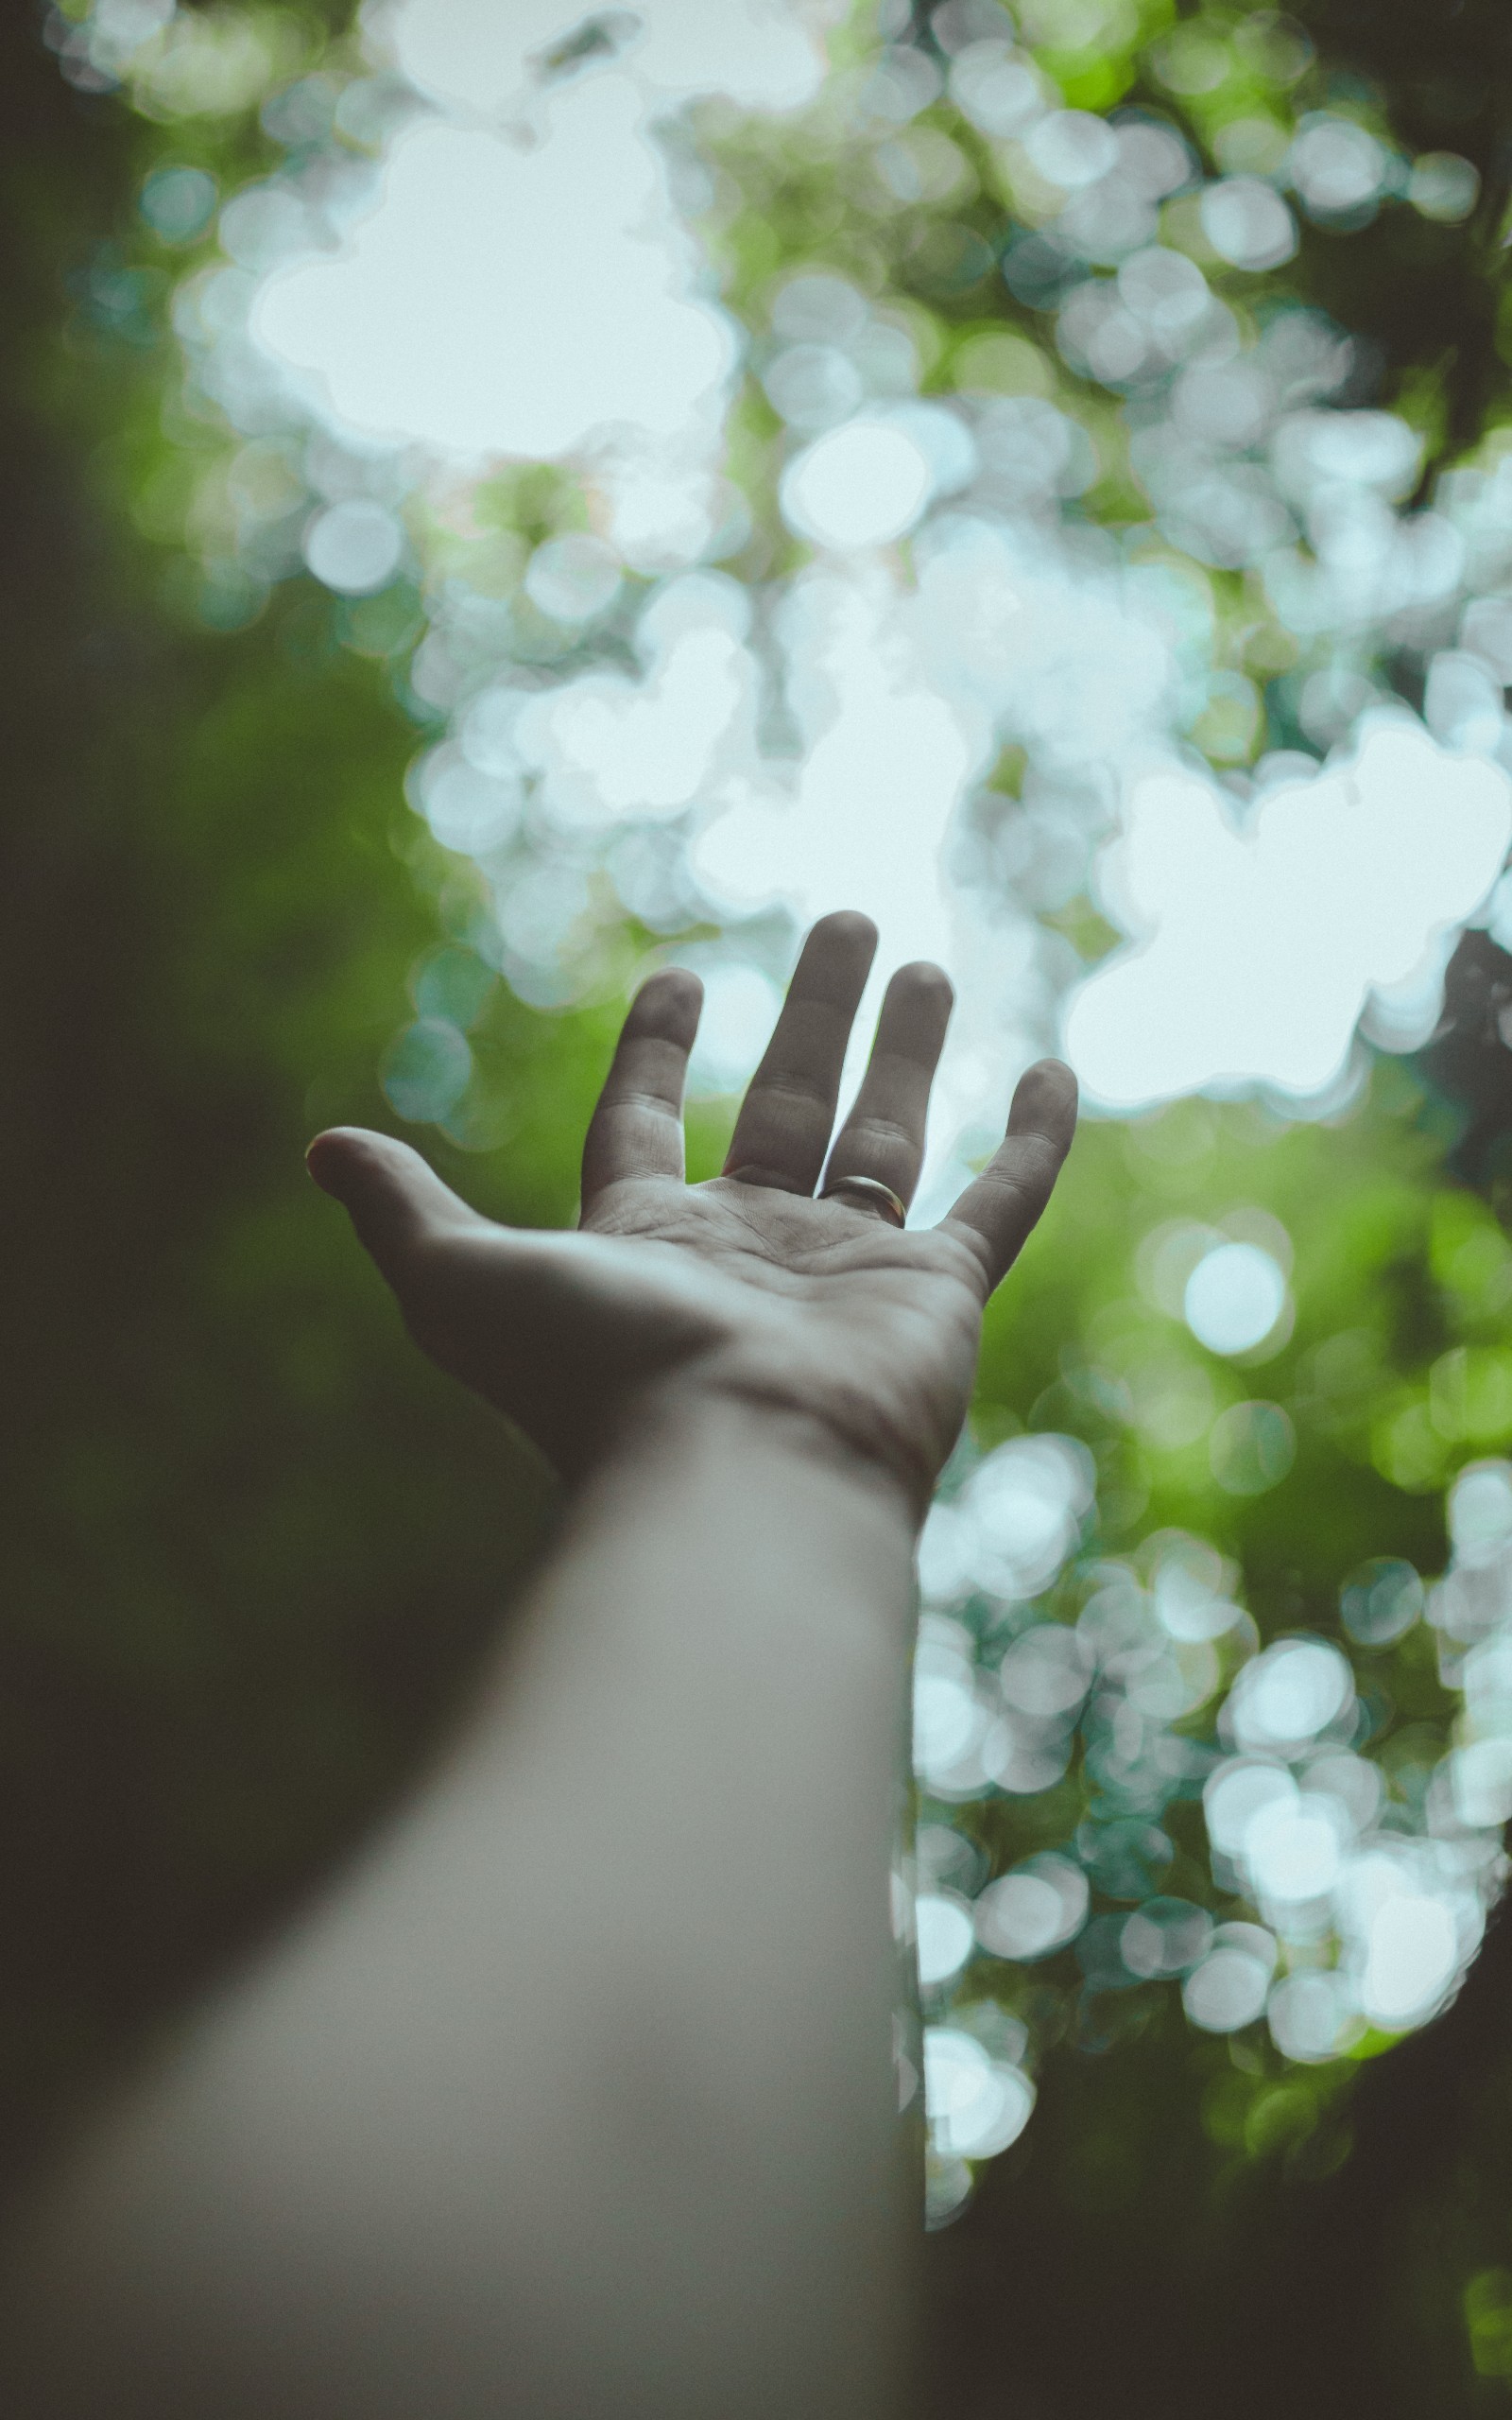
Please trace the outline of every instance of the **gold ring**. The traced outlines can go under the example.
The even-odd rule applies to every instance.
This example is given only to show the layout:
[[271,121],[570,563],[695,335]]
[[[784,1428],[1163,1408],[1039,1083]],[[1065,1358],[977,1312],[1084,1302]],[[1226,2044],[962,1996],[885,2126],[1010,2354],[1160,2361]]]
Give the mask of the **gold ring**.
[[846,1175],[833,1178],[825,1184],[820,1199],[828,1199],[846,1192],[857,1194],[880,1210],[891,1224],[902,1230],[906,1224],[906,1205],[901,1196],[884,1182],[863,1175]]

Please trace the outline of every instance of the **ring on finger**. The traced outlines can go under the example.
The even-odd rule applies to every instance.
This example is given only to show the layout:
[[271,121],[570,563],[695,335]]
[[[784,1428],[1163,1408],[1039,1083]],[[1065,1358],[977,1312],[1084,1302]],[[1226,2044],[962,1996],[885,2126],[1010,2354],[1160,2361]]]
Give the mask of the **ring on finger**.
[[880,1180],[861,1175],[844,1175],[832,1178],[823,1187],[820,1198],[829,1199],[848,1194],[856,1198],[858,1202],[877,1211],[893,1226],[902,1229],[906,1222],[906,1203],[894,1189]]

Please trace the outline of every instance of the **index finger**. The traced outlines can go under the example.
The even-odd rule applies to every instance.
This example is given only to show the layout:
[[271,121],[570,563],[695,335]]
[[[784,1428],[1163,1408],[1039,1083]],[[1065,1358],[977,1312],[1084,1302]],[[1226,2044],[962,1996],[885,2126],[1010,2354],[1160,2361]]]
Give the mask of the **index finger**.
[[684,969],[665,968],[651,977],[636,995],[623,1026],[614,1059],[596,1105],[584,1143],[581,1192],[585,1206],[608,1184],[629,1177],[659,1176],[681,1179],[684,1168],[682,1105],[688,1058],[697,1031],[703,989],[696,976]]
[[1075,1077],[1062,1062],[1044,1059],[1029,1068],[1017,1085],[1010,1109],[1005,1139],[985,1170],[965,1189],[939,1227],[968,1243],[983,1270],[985,1295],[990,1293],[1012,1265],[1047,1203],[1075,1132],[1077,1093]]

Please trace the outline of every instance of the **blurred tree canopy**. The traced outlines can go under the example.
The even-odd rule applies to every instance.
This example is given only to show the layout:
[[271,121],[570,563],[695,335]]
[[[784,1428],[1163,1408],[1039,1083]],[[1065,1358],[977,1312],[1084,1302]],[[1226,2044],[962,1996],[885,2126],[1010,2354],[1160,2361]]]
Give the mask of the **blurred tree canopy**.
[[[400,1124],[395,1034],[437,1013],[468,1034],[473,1125],[427,1120],[426,1149],[471,1197],[505,1218],[561,1223],[574,1213],[576,1150],[643,933],[629,917],[604,980],[567,1010],[530,1009],[478,958],[475,869],[437,845],[404,799],[404,773],[436,718],[404,680],[422,609],[412,588],[357,609],[300,576],[219,631],[182,551],[181,460],[218,438],[178,423],[168,275],[135,214],[160,130],[64,79],[26,10],[0,26],[0,160],[13,253],[0,407],[6,510],[4,999],[9,1399],[0,1719],[8,1989],[0,1999],[0,2127],[15,2176],[139,2037],[316,1878],[413,1773],[477,1659],[549,1507],[550,1487],[489,1420],[421,1366],[298,1155],[319,1123]],[[1104,1988],[1085,1953],[999,1972],[985,1996],[1044,2047],[1036,2118],[931,2249],[937,2303],[929,2392],[943,2420],[1082,2420],[1095,2413],[1480,2413],[1512,2382],[1512,1946],[1497,1919],[1453,2008],[1414,2039],[1365,2034],[1338,2060],[1288,2064],[1261,2033],[1194,2034],[1171,1988]],[[1205,1541],[1240,1574],[1254,1639],[1337,1632],[1340,1584],[1372,1558],[1444,1569],[1443,1490],[1464,1462],[1512,1449],[1512,1264],[1493,1180],[1472,1190],[1445,1165],[1464,1122],[1462,1072],[1441,1056],[1425,1070],[1382,1057],[1348,1117],[1292,1126],[1256,1104],[1195,1102],[1085,1130],[1054,1218],[991,1317],[971,1455],[1038,1434],[1078,1442],[1095,1467],[1100,1525],[1050,1617],[1074,1616],[1092,1564],[1176,1532]],[[1209,162],[1243,173],[1229,128],[1278,113],[1296,80],[1411,152],[1469,161],[1479,196],[1459,218],[1393,209],[1307,220],[1285,286],[1354,336],[1358,399],[1397,408],[1425,439],[1420,493],[1507,420],[1503,296],[1512,150],[1512,21],[1498,0],[1303,0],[1287,22],[1257,10],[1107,7],[1093,43],[1068,4],[1040,9],[1036,55],[1074,108],[1156,110]],[[978,335],[1039,337],[1047,300],[1001,274],[1005,203],[986,169],[963,204],[926,191],[888,213],[885,239],[897,285],[928,322],[936,384]],[[845,152],[723,123],[710,135],[745,204],[714,235],[734,302],[754,316],[777,261],[878,238],[860,205],[832,206]],[[1162,1293],[1158,1246],[1184,1223],[1212,1238],[1240,1200],[1289,1242],[1294,1325],[1259,1366],[1204,1352]],[[1422,1626],[1359,1654],[1367,1735],[1404,1804],[1421,1800],[1453,1710]],[[921,1816],[990,1873],[1079,1839],[1100,1742],[1090,1731],[1071,1776],[1034,1793],[924,1798]],[[1206,1904],[1197,1777],[1160,1811],[1159,1891]],[[266,165],[267,134],[247,112],[196,125],[197,158],[230,189]],[[570,511],[550,473],[518,477],[500,510],[528,539]],[[282,14],[301,70],[346,34],[335,2]],[[1272,745],[1296,739],[1291,666],[1253,661]],[[1090,963],[1110,937],[1081,894],[1045,915]],[[1117,518],[1127,457],[1111,432],[1088,517]],[[1201,45],[1228,40],[1254,73],[1243,112]],[[891,11],[895,40],[944,57],[935,10]],[[1228,1463],[1211,1440],[1260,1389],[1281,1428],[1236,1427]],[[715,1166],[726,1103],[696,1113],[695,1169]],[[752,392],[735,443],[768,443],[773,415]],[[1002,1653],[996,1609],[974,1597],[960,1619]],[[1098,1923],[1142,1897],[1104,1867]],[[1227,613],[1246,630],[1240,574],[1217,571]],[[1085,414],[1113,432],[1114,408],[1089,376]]]
[[[299,1162],[316,1124],[385,1113],[375,1076],[413,960],[441,936],[394,839],[409,733],[372,666],[330,648],[298,596],[233,648],[158,607],[156,567],[102,493],[102,453],[155,406],[162,346],[101,340],[69,311],[81,263],[130,202],[135,130],[115,110],[69,92],[24,10],[0,28],[0,153],[13,248],[4,388],[6,873],[4,877],[9,1389],[3,1682],[6,1928],[11,1946],[0,2122],[14,2159],[73,2092],[331,1857],[407,1767],[464,1665],[489,1636],[539,1495],[475,1413],[418,1363]],[[521,1212],[561,1217],[572,1201],[571,1151],[599,1036],[561,1053],[556,1033],[522,1037],[515,1074],[535,1066]]]

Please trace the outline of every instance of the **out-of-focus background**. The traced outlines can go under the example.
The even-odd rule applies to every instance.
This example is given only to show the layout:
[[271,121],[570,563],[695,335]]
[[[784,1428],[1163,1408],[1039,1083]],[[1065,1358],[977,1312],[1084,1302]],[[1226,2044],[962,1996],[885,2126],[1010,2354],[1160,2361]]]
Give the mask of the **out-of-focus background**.
[[1512,1003],[1512,23],[1499,0],[1300,0],[1296,14],[1157,0],[656,0],[584,12],[576,0],[59,0],[0,27],[0,167],[9,235],[3,390],[4,1009],[7,1573],[0,1646],[0,2139],[18,2179],[157,2024],[309,1889],[424,1763],[549,1513],[550,1487],[489,1419],[421,1367],[300,1154],[316,1126],[353,1118],[410,1135],[472,1200],[510,1220],[570,1221],[577,1142],[629,986],[670,959],[709,984],[690,1120],[696,1174],[712,1171],[806,922],[840,904],[877,917],[882,963],[936,955],[959,988],[920,1209],[934,1211],[988,1148],[1018,1070],[1048,1046],[1074,1061],[1090,1113],[1052,1219],[991,1313],[979,1403],[923,1539],[914,1863],[936,2308],[929,2392],[951,2420],[1490,2411],[1512,2384],[1512,1952],[1495,1919],[1512,1796],[1512,1248],[1503,1231]]

